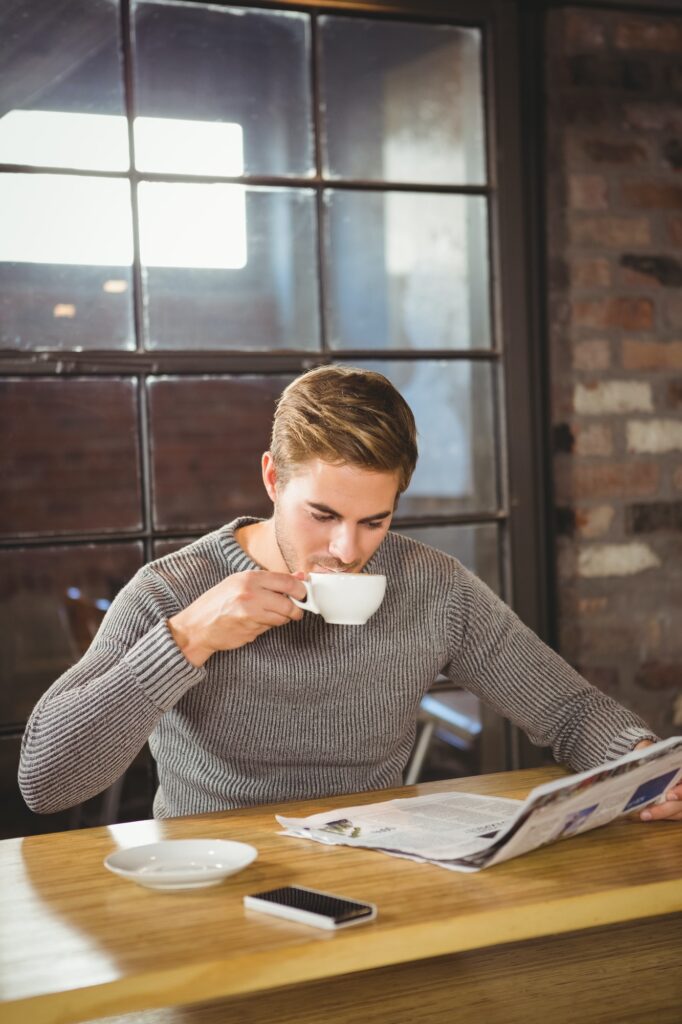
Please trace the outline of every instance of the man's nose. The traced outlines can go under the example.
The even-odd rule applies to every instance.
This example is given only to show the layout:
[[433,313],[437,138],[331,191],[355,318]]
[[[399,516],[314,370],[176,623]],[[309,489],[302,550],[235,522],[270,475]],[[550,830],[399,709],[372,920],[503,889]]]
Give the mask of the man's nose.
[[349,565],[356,562],[358,558],[358,548],[357,533],[354,527],[344,524],[337,524],[329,543],[329,550],[330,554],[345,565]]

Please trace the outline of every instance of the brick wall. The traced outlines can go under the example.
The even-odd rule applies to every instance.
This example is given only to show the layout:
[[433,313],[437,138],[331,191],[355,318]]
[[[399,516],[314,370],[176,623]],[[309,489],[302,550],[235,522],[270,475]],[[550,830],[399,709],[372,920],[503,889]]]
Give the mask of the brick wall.
[[641,713],[663,736],[682,730],[682,17],[569,7],[550,12],[547,25],[547,190],[549,277],[549,330],[558,551],[559,644],[562,654],[592,681]]

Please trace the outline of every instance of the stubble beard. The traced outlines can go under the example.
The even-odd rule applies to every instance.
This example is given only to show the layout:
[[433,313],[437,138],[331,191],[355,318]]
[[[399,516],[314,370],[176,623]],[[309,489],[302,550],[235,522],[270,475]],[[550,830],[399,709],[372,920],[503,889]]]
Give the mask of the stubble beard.
[[277,508],[277,503],[275,503],[273,519],[274,519],[274,530],[275,538],[280,554],[290,573],[294,573],[298,571],[296,553],[293,545],[289,540],[281,526]]
[[[306,566],[298,564],[298,556],[293,542],[291,542],[281,524],[281,520],[278,514],[277,503],[275,503],[273,516],[275,540],[280,554],[290,573],[294,573],[298,571],[309,571]],[[335,560],[321,556],[319,560],[315,560],[315,565],[319,568],[325,568],[331,571],[344,572],[359,572],[363,564],[359,561],[346,565]]]

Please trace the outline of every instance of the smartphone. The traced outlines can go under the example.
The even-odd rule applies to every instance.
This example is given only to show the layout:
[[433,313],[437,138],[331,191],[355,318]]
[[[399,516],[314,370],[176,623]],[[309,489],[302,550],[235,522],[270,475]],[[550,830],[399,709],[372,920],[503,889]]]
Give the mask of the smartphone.
[[336,895],[302,887],[289,886],[245,896],[243,904],[246,908],[316,927],[327,929],[336,929],[368,922],[374,920],[377,915],[377,909],[375,905],[347,899]]

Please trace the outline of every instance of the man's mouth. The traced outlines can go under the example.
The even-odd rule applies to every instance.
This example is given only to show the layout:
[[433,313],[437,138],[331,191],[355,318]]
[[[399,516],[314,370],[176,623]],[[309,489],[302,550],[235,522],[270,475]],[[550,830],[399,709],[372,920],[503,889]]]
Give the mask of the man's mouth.
[[336,564],[332,565],[318,562],[314,564],[314,571],[325,573],[349,573],[354,571],[360,566],[356,563],[349,566]]

